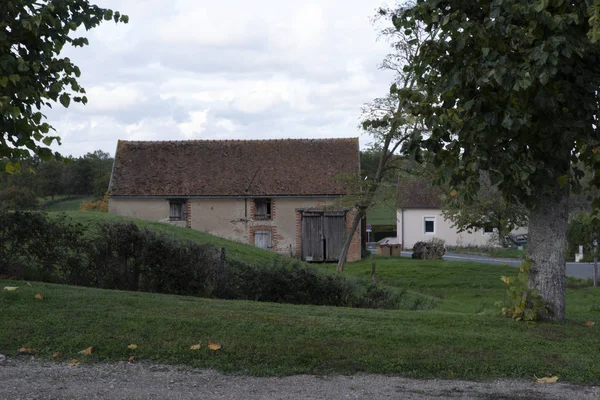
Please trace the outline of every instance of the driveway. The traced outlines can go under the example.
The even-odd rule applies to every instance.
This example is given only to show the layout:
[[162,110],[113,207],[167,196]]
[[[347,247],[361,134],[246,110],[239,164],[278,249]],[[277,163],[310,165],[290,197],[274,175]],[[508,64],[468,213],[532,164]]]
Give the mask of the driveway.
[[272,400],[321,399],[334,400],[357,399],[405,399],[409,400],[440,399],[547,399],[583,400],[600,398],[600,388],[591,386],[581,386],[562,383],[548,384],[536,384],[533,377],[529,380],[491,380],[478,382],[457,380],[418,380],[384,375],[360,374],[348,376],[329,376],[301,375],[285,377],[259,377],[236,375],[227,375],[214,371],[145,363],[134,363],[90,364],[70,367],[64,362],[54,362],[8,358],[0,364],[0,399],[21,400],[45,399],[62,400],[79,399],[94,400],[109,399],[122,400],[175,399]]
[[[518,267],[522,260],[518,259],[496,258],[487,256],[473,255],[468,254],[447,252],[443,257],[444,260],[451,261],[474,262],[505,265],[506,264],[512,267]],[[594,267],[593,263],[583,263],[567,262],[566,269],[566,276],[582,279],[593,279],[594,271]],[[400,254],[405,257],[411,257],[412,252],[408,251],[404,251]]]

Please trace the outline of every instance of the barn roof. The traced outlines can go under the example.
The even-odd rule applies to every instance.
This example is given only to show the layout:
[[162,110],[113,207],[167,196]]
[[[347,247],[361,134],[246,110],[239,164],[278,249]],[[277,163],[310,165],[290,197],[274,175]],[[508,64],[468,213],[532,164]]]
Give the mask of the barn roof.
[[433,186],[426,180],[418,178],[410,178],[402,177],[398,179],[397,206],[402,209],[419,208],[424,208],[439,209],[441,206],[441,197],[444,191],[439,187]]
[[333,179],[342,174],[359,174],[359,144],[357,138],[339,139],[307,139],[218,141],[214,140],[178,141],[118,141],[109,192],[111,196],[296,196],[339,195],[345,194],[344,186]]

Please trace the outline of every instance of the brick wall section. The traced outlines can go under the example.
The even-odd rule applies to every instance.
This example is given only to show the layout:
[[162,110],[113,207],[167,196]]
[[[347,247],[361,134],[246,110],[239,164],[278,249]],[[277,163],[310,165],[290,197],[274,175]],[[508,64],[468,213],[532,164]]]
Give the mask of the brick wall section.
[[[348,252],[347,257],[347,262],[352,262],[361,260],[361,254],[360,231],[360,224],[359,224],[352,239]],[[348,230],[351,226],[355,215],[355,211],[349,211],[346,215],[346,229]]]
[[191,200],[187,198],[185,206],[186,208],[186,218],[185,227],[190,228],[191,228],[191,221],[192,217],[191,212]]

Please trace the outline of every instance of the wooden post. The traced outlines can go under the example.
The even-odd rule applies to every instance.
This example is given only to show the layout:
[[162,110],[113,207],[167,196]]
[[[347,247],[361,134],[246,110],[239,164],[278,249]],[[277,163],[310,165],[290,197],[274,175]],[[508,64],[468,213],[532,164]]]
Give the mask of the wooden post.
[[220,257],[220,266],[221,272],[224,271],[224,270],[226,266],[226,259],[227,249],[224,247],[221,248]]
[[371,276],[372,282],[376,284],[377,283],[376,276],[376,264],[373,260],[372,265],[372,272]]

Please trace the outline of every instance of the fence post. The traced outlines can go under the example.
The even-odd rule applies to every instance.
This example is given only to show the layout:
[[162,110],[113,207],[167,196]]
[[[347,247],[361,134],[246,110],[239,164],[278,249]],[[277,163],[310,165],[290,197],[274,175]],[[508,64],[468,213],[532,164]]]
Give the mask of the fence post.
[[372,271],[371,276],[372,282],[376,284],[377,283],[376,276],[376,264],[373,260],[372,265]]

